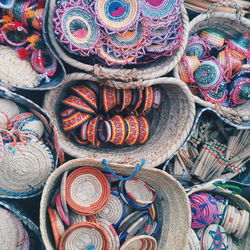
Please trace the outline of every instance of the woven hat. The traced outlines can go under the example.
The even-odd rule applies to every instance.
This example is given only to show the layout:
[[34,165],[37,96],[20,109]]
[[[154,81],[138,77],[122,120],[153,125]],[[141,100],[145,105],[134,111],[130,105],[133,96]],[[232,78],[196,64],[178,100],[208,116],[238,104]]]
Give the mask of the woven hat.
[[20,113],[20,110],[17,104],[14,102],[10,100],[2,98],[0,98],[0,112],[6,115],[9,120],[13,118]]
[[70,0],[72,1],[63,2],[61,8],[56,9],[54,21],[55,25],[55,33],[59,42],[70,52],[76,53],[81,55],[86,56],[92,51],[99,40],[99,29],[95,21],[95,18],[88,8],[84,2],[84,0],[76,1]]
[[121,0],[115,0],[117,1],[111,0],[96,0],[95,3],[95,13],[97,16],[98,21],[99,21],[104,28],[111,31],[124,31],[126,30],[135,24],[138,20],[140,13],[141,8],[140,3],[140,1],[136,1],[128,0],[129,1]]
[[[18,53],[13,49],[9,47],[0,45],[0,50],[1,55],[0,64],[0,79],[2,83],[1,85],[5,85],[15,87],[27,88],[34,87],[38,86],[40,83],[38,76],[38,75],[31,65],[28,61],[21,60],[18,56]],[[11,65],[11,67],[6,67],[6,65]]]
[[[165,249],[172,248],[183,250],[188,240],[188,231],[191,224],[190,209],[187,197],[181,185],[172,177],[166,173],[157,169],[149,168],[143,168],[137,173],[136,177],[147,183],[155,189],[160,195],[155,201],[155,205],[159,222],[161,226],[161,230],[158,235],[158,243],[159,249]],[[91,166],[103,171],[105,170],[100,161],[85,158],[83,159],[75,159],[67,162],[54,171],[46,183],[42,196],[40,207],[40,226],[43,239],[46,248],[54,248],[53,237],[51,234],[49,222],[48,223],[47,209],[50,203],[53,194],[58,184],[59,185],[64,172],[69,171],[70,172],[80,168],[84,168]],[[133,171],[135,166],[127,166],[116,164],[110,164],[110,166],[118,175],[129,176]]]
[[27,232],[21,223],[15,216],[15,215],[6,209],[1,207],[0,210],[0,227],[1,235],[0,240],[1,248],[4,249],[29,249],[29,238]]
[[[85,74],[81,74],[75,73],[68,76],[64,84],[46,94],[44,102],[44,107],[58,128],[60,144],[66,153],[75,157],[85,157],[92,156],[99,160],[106,159],[119,163],[130,164],[138,164],[142,158],[146,158],[147,161],[145,166],[157,166],[173,155],[183,143],[189,133],[193,123],[195,109],[193,99],[189,97],[192,95],[186,84],[173,78],[161,78],[144,82],[143,85],[149,86],[160,85],[161,87],[162,98],[161,107],[153,112],[152,116],[149,121],[150,123],[150,135],[146,143],[139,145],[138,144],[131,147],[126,147],[122,146],[118,148],[114,145],[106,148],[101,146],[98,150],[89,146],[80,147],[74,143],[68,140],[61,126],[61,118],[58,112],[61,99],[70,83],[74,81],[74,83],[86,80],[99,83],[95,77]],[[120,88],[124,84],[117,82],[110,82],[109,86]],[[140,141],[145,143],[147,137],[143,137],[144,139]],[[131,88],[136,87],[132,85],[126,87]],[[148,130],[146,135],[149,135]]]
[[0,162],[0,173],[1,171],[0,180],[0,187],[1,193],[7,193],[19,195],[30,194],[35,192],[40,189],[44,184],[53,169],[53,157],[49,148],[44,144],[38,141],[31,140],[33,141],[26,142],[25,144],[20,142],[14,147],[12,147],[7,144],[5,145],[5,149],[4,158]]

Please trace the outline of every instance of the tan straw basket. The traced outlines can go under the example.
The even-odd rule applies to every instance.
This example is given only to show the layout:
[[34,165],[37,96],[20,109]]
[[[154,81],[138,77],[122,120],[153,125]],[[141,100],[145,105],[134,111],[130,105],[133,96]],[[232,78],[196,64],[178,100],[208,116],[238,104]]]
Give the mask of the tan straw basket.
[[[237,32],[241,32],[250,35],[250,20],[244,18],[242,14],[242,10],[237,4],[229,3],[220,3],[212,6],[208,11],[201,14],[194,18],[190,23],[190,35],[200,30],[207,28],[215,28],[225,34],[233,37],[237,36]],[[212,108],[225,117],[230,120],[238,124],[242,121],[246,121],[250,120],[250,101],[247,102],[234,108],[229,108],[216,105],[206,101],[202,99],[197,96],[194,96],[195,102],[200,105],[206,107]],[[236,9],[236,13],[234,14],[222,12],[213,12],[213,8],[214,9],[219,6],[230,6]],[[176,66],[174,70],[174,76],[179,79],[178,66]]]
[[[194,186],[187,190],[188,192],[188,196],[194,193],[199,192],[207,192],[221,195],[222,196],[227,197],[229,201],[229,204],[233,205],[239,208],[247,211],[250,212],[250,204],[246,199],[241,196],[237,194],[235,194],[231,191],[222,187],[215,185],[215,182],[210,182],[200,185],[198,185]],[[239,247],[238,249],[244,250],[248,250],[250,245],[250,228],[249,226],[247,234],[245,235],[243,239],[239,240]]]
[[[189,203],[185,192],[181,185],[172,177],[163,171],[156,169],[143,168],[138,172],[136,176],[156,189],[158,193],[162,194],[163,199],[159,202],[156,202],[156,209],[162,228],[159,233],[158,242],[158,249],[165,250],[169,249],[174,250],[183,250],[188,240],[188,232],[191,225],[191,215]],[[60,182],[64,172],[69,170],[70,172],[78,167],[91,166],[97,167],[100,170],[106,170],[99,161],[85,158],[86,159],[77,159],[69,161],[64,164],[54,172],[52,173],[47,182],[42,195],[40,206],[40,227],[44,244],[47,250],[55,249],[50,225],[47,212],[48,207],[51,201],[52,196]],[[134,167],[132,166],[122,167],[122,165],[116,164],[110,164],[110,168],[118,174],[125,175],[130,175],[133,171]]]
[[94,75],[101,79],[112,79],[121,80],[127,82],[134,80],[143,80],[156,78],[164,75],[171,71],[176,65],[179,61],[183,54],[187,43],[189,28],[189,21],[187,13],[183,4],[182,9],[181,17],[183,25],[183,35],[181,45],[170,57],[162,57],[154,62],[143,65],[137,68],[129,69],[128,68],[118,69],[113,68],[103,67],[98,64],[92,65],[78,61],[64,52],[64,51],[57,42],[55,36],[53,28],[53,18],[56,0],[49,0],[46,4],[46,8],[44,22],[44,33],[47,44],[50,48],[53,51],[65,62],[74,67]]
[[[115,163],[126,164],[133,164],[137,163],[144,158],[146,159],[146,165],[152,167],[156,167],[172,156],[181,146],[183,144],[191,129],[193,124],[195,112],[195,107],[192,95],[187,86],[181,81],[174,78],[160,78],[152,80],[144,81],[144,86],[150,86],[156,84],[161,84],[162,88],[162,103],[160,109],[153,112],[152,117],[150,136],[148,141],[144,145],[124,146],[119,147],[115,146],[102,146],[99,148],[95,148],[89,145],[83,145],[75,144],[69,140],[66,134],[64,133],[59,115],[59,106],[65,92],[65,89],[69,87],[74,81],[83,80],[98,82],[97,78],[87,74],[81,73],[75,73],[67,76],[65,82],[59,87],[46,94],[44,102],[44,108],[52,118],[53,121],[59,132],[59,141],[62,148],[66,153],[76,158],[85,157],[93,157],[99,160],[106,159]],[[131,84],[128,86],[132,88],[136,87]],[[119,83],[114,84],[119,87]]]

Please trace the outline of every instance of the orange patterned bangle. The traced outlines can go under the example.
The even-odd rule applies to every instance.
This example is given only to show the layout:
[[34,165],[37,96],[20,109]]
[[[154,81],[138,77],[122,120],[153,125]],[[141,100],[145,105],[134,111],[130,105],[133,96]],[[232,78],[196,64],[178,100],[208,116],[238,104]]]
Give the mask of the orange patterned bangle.
[[98,138],[98,132],[97,134],[98,125],[101,118],[102,120],[102,116],[98,116],[88,122],[87,131],[87,140],[94,146],[99,147],[101,143],[100,142]]
[[105,87],[107,86],[103,87],[102,95],[103,99],[103,106],[104,110],[106,113],[111,110],[111,109],[115,107],[116,103],[116,92],[115,88]]
[[111,126],[111,137],[109,141],[109,142],[113,143],[117,145],[121,145],[124,143],[125,139],[126,132],[125,123],[124,119],[120,115],[116,115],[109,119],[109,122]]
[[137,141],[139,137],[139,123],[137,117],[134,115],[130,115],[124,119],[127,126],[127,135],[125,141],[126,144],[129,145],[134,145]]
[[139,137],[137,142],[141,144],[143,144],[148,140],[150,131],[148,120],[144,116],[140,116],[139,118],[138,116],[139,128]]

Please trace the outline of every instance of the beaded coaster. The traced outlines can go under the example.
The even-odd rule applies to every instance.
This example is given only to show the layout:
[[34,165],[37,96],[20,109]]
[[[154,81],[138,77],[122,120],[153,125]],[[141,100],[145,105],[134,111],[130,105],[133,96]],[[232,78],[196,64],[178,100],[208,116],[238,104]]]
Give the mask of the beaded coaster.
[[54,23],[55,33],[57,36],[59,42],[70,52],[76,53],[85,56],[89,55],[92,52],[99,40],[100,33],[98,25],[96,24],[94,15],[91,13],[86,5],[84,0],[76,1],[71,0],[63,3],[61,8],[56,9],[55,14]]
[[126,0],[96,0],[95,3],[95,14],[97,15],[97,19],[106,30],[115,31],[124,31],[131,27],[138,21],[141,9],[140,8],[140,1]]
[[117,196],[113,194],[111,194],[109,202],[107,204],[101,212],[97,214],[97,217],[100,218],[105,219],[108,221],[116,227],[121,221],[124,216],[125,211],[125,205],[124,203],[119,196]]
[[124,119],[127,129],[127,133],[126,137],[125,142],[127,145],[134,145],[137,141],[139,137],[139,123],[137,117],[134,115],[130,115]]
[[57,249],[59,245],[59,241],[61,237],[64,233],[65,231],[63,223],[60,218],[56,210],[52,209],[53,208],[48,208],[48,213],[50,222],[52,229],[53,234],[55,242],[55,245]]
[[92,215],[101,212],[107,204],[110,198],[110,186],[106,178],[103,173],[96,169],[91,167],[83,167],[76,170],[69,174],[67,178],[66,189],[66,199],[68,204],[73,211],[82,215]]
[[12,147],[8,144],[5,145],[5,149],[4,158],[0,162],[0,189],[6,192],[14,194],[22,194],[33,193],[40,189],[44,184],[49,176],[54,167],[53,164],[54,159],[50,150],[47,146],[39,141],[32,140],[25,143],[17,142],[16,146]]
[[197,193],[189,196],[190,203],[192,215],[192,228],[202,228],[210,224],[216,219],[218,212],[216,202],[214,198],[210,195],[206,193]]
[[97,224],[98,223],[88,222],[81,222],[83,223],[79,223],[75,224],[68,228],[62,236],[60,240],[59,247],[60,250],[81,249],[87,249],[91,246],[94,246],[96,250],[97,249],[104,250],[109,249],[109,245],[108,236],[104,228]]
[[144,182],[138,179],[133,178],[133,179],[126,181],[124,185],[125,190],[129,197],[134,201],[142,205],[147,205],[153,202],[154,201],[154,197],[153,192],[150,186]]
[[147,143],[145,142],[148,140],[150,132],[149,124],[147,118],[143,116],[139,116],[138,118],[139,126],[139,137],[137,142],[141,144]]

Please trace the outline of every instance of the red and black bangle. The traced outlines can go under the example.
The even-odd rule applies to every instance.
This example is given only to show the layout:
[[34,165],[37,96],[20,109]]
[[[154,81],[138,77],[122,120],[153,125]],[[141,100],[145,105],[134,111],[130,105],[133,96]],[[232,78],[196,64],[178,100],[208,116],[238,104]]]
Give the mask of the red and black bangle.
[[85,101],[93,108],[96,110],[97,110],[97,96],[95,92],[89,87],[84,85],[79,85],[81,86],[74,86],[70,88],[74,91],[75,95],[76,94]]
[[121,111],[122,111],[127,107],[129,106],[132,100],[132,90],[128,89],[123,89],[121,93],[122,94],[121,101]]
[[111,126],[109,122],[104,120],[101,120],[99,123],[98,132],[98,136],[100,141],[104,142],[108,142],[110,140],[111,136]]
[[75,129],[85,122],[91,118],[91,115],[83,112],[78,111],[78,112],[75,113],[65,118],[62,118],[62,122],[64,131],[70,131]]
[[103,108],[106,113],[108,112],[116,106],[116,92],[115,88],[105,87],[107,86],[103,87],[102,92]]
[[67,109],[61,112],[60,115],[61,117],[65,118],[75,113],[76,112],[75,109],[71,108],[67,108]]
[[111,127],[111,137],[109,141],[110,142],[115,144],[116,145],[121,145],[123,144],[125,140],[126,132],[125,122],[121,115],[116,115],[107,121],[110,123]]
[[154,87],[153,88],[153,97],[154,95],[153,103],[153,107],[154,109],[158,109],[160,107],[161,103],[161,88],[158,86]]
[[127,145],[134,145],[137,141],[139,137],[139,123],[137,117],[134,115],[130,115],[124,119],[126,124],[127,129],[127,133],[126,137],[125,142]]
[[102,120],[102,116],[98,116],[88,122],[87,129],[87,139],[93,146],[98,147],[99,147],[101,143],[98,137],[98,128],[100,120]]
[[143,144],[148,140],[150,132],[150,129],[148,121],[145,116],[140,116],[138,117],[139,127],[139,137],[137,142],[141,144]]

